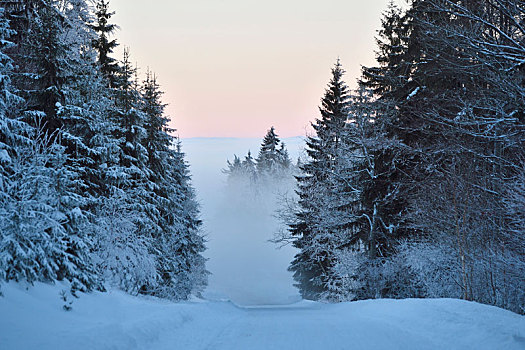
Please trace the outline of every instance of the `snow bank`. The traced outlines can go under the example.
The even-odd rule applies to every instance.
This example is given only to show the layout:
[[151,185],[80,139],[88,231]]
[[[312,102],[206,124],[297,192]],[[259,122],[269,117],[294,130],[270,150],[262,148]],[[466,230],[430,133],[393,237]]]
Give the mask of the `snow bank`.
[[0,297],[0,346],[1,350],[24,349],[53,350],[68,349],[149,349],[342,349],[521,349],[525,349],[525,317],[494,307],[452,299],[408,300],[378,300],[339,304],[324,304],[304,301],[286,306],[267,306],[240,308],[229,302],[210,302],[196,301],[177,304],[152,298],[133,297],[117,291],[103,293],[81,294],[79,299],[74,299],[71,311],[64,311],[60,292],[68,286],[39,284],[27,290],[19,284],[11,283],[1,287],[4,297]]

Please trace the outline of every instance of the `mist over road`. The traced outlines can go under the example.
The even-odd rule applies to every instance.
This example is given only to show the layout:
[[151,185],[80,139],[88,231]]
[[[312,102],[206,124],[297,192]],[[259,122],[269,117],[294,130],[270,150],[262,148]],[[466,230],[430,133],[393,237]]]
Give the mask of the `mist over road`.
[[[186,153],[201,209],[208,249],[204,254],[208,259],[207,268],[212,274],[209,279],[209,285],[205,293],[206,298],[213,300],[228,299],[240,305],[254,305],[287,304],[301,299],[293,283],[292,274],[286,270],[296,251],[291,247],[277,248],[275,244],[268,242],[278,228],[279,223],[275,216],[277,193],[271,188],[266,188],[255,198],[247,198],[245,193],[228,191],[226,184],[227,176],[220,171],[228,166],[226,161],[233,158],[234,154],[242,158],[250,151],[256,157],[262,140],[255,138],[191,138],[182,140],[184,153]],[[303,137],[284,139],[292,160],[297,160],[303,146]],[[294,191],[293,184],[287,191]]]

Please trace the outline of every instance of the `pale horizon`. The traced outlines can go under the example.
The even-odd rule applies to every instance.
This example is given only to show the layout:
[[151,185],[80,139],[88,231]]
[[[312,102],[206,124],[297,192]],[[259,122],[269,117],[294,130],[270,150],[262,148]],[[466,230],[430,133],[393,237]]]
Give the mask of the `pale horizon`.
[[172,119],[172,124],[181,138],[205,137],[262,137],[272,125],[281,137],[305,136],[312,120],[318,117],[318,106],[330,77],[330,70],[339,56],[346,71],[345,81],[351,88],[355,87],[362,65],[374,65],[375,38],[381,22],[381,13],[385,11],[390,0],[379,0],[369,3],[355,0],[309,1],[290,0],[286,1],[269,0],[263,3],[258,1],[225,0],[221,1],[199,0],[188,2],[152,1],[148,7],[137,0],[110,0],[110,10],[117,12],[112,19],[120,28],[115,36],[121,46],[114,56],[120,58],[123,47],[129,47],[132,61],[136,62],[142,74],[148,69],[156,73],[165,95],[163,101],[168,104],[167,113]]

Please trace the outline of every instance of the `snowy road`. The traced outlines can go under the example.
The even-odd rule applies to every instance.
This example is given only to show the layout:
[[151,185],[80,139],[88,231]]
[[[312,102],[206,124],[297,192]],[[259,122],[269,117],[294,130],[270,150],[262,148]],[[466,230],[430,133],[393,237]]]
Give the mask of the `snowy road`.
[[[288,306],[243,308],[238,310],[239,316],[221,326],[219,330],[208,338],[206,346],[194,349],[280,349],[456,349],[525,349],[525,318],[517,316],[515,321],[522,320],[513,324],[495,315],[488,315],[486,306],[454,300],[438,300],[428,301],[418,300],[396,301],[388,300],[376,301],[334,305],[304,302]],[[184,344],[184,349],[193,349],[191,342]]]
[[525,350],[525,317],[494,307],[452,299],[400,300],[378,300],[338,304],[324,304],[304,301],[286,306],[239,307],[229,302],[196,301],[176,304],[161,300],[132,297],[121,292],[93,293],[74,300],[72,312],[64,312],[58,294],[63,287],[39,284],[27,291],[14,283],[3,287],[5,297],[0,299],[0,350],[32,349],[45,350],[75,349],[80,350],[130,349],[167,350],[277,349],[281,350],[336,349],[418,349],[486,349]]

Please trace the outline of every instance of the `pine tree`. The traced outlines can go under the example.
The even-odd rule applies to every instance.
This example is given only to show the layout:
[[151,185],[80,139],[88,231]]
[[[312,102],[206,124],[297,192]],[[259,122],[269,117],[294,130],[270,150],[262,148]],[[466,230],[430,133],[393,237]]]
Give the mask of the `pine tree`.
[[[19,238],[6,246],[11,252],[13,265],[23,258],[15,244],[25,245],[23,236],[34,243],[42,241],[41,235],[51,234],[49,241],[50,247],[45,248],[36,244],[34,249],[38,250],[39,262],[46,257],[48,266],[41,265],[28,275],[18,268],[8,274],[13,278],[24,277],[31,281],[38,279],[67,279],[72,282],[72,289],[90,290],[98,285],[97,279],[91,265],[88,253],[92,239],[85,234],[89,223],[83,210],[87,204],[87,200],[80,185],[82,182],[78,167],[72,166],[72,156],[62,145],[68,144],[64,139],[64,123],[60,111],[66,102],[66,82],[74,80],[73,63],[78,54],[74,51],[78,46],[68,46],[66,28],[76,30],[80,28],[74,27],[80,7],[86,9],[85,2],[78,0],[60,9],[56,1],[44,1],[38,2],[22,1],[12,8],[10,13],[17,30],[22,30],[22,34],[16,36],[17,47],[7,52],[19,68],[15,75],[14,85],[25,100],[19,115],[32,124],[34,130],[28,133],[31,137],[25,149],[25,153],[34,155],[34,160],[27,160],[21,150],[15,159],[20,169],[33,168],[25,170],[32,175],[23,186],[16,181],[23,181],[20,173],[13,173],[13,188],[18,188],[21,197],[13,194],[10,198],[28,206],[16,209],[22,216],[27,215],[18,224],[16,219],[8,213],[11,234]],[[34,225],[34,232],[23,233],[26,225],[31,221],[30,211],[41,211]],[[32,197],[23,197],[40,185],[49,187],[45,190],[37,190]],[[11,210],[17,206],[12,203]]]
[[290,160],[288,151],[284,142],[281,142],[281,145],[278,151],[279,158],[278,163],[282,169],[289,169],[291,166],[291,160]]
[[61,119],[57,115],[57,106],[64,103],[63,83],[70,78],[65,70],[68,65],[69,49],[61,39],[67,24],[63,13],[58,10],[58,1],[50,0],[38,1],[22,0],[8,7],[8,16],[11,20],[12,27],[17,33],[15,40],[17,46],[8,53],[13,60],[17,69],[14,75],[13,84],[17,89],[20,96],[26,100],[25,113],[25,120],[31,124],[34,119],[44,118],[46,131],[51,134],[62,127]]
[[170,153],[166,168],[169,181],[166,185],[166,189],[170,191],[169,211],[166,213],[169,226],[157,240],[158,258],[160,281],[153,294],[159,296],[177,300],[186,299],[191,295],[200,295],[207,283],[207,272],[205,268],[205,259],[201,254],[205,249],[205,242],[200,233],[201,220],[198,218],[199,210],[194,191],[191,186],[188,168],[185,159],[178,142],[176,150]]
[[98,52],[98,62],[102,73],[109,83],[110,88],[116,88],[118,85],[118,81],[117,76],[120,68],[117,61],[110,56],[118,45],[117,41],[115,39],[111,40],[109,38],[115,31],[118,27],[114,24],[108,23],[115,12],[109,12],[109,1],[99,0],[96,4],[96,10],[95,14],[96,18],[96,22],[91,27],[99,34],[98,38],[92,41],[92,45]]
[[299,210],[296,214],[296,220],[289,225],[291,234],[294,239],[293,245],[300,250],[290,265],[289,269],[294,272],[294,278],[303,298],[310,299],[331,298],[330,291],[337,282],[333,280],[334,275],[332,271],[335,262],[334,257],[336,248],[342,243],[341,239],[345,230],[338,218],[338,212],[345,204],[334,203],[334,199],[343,194],[334,193],[334,173],[339,166],[339,160],[342,143],[342,136],[348,116],[349,100],[350,96],[346,85],[342,79],[344,72],[338,59],[332,71],[332,78],[329,83],[320,108],[321,118],[316,120],[312,125],[316,134],[307,138],[307,151],[309,158],[301,167],[302,175],[297,177],[299,201]]
[[257,170],[259,173],[270,172],[274,170],[277,166],[278,160],[278,147],[280,140],[275,132],[275,128],[272,126],[267,133],[263,139],[257,160]]
[[152,246],[156,256],[158,281],[156,286],[145,286],[143,292],[177,300],[186,299],[192,294],[198,294],[206,284],[206,271],[204,265],[204,258],[200,255],[205,248],[199,229],[201,223],[198,218],[199,212],[194,193],[190,183],[190,176],[179,144],[173,150],[175,138],[169,133],[175,131],[169,127],[169,119],[165,114],[165,105],[161,100],[162,92],[154,75],[148,72],[142,87],[141,96],[142,103],[140,107],[144,117],[145,138],[142,140],[148,155],[147,167],[149,176],[148,181],[152,189],[148,199],[154,209],[158,231],[153,231]]
[[290,162],[286,148],[275,132],[275,128],[272,126],[263,139],[257,160],[257,165],[256,165],[258,174],[262,177],[268,176],[266,177],[275,178],[282,177],[289,168],[290,166]]
[[[19,147],[27,145],[29,141],[27,137],[31,127],[21,121],[16,120],[17,115],[20,111],[20,106],[23,100],[14,93],[14,89],[11,83],[11,77],[13,69],[13,63],[10,57],[5,53],[12,48],[15,44],[9,40],[16,34],[10,27],[5,8],[0,8],[0,215],[3,225],[7,224],[3,220],[9,216],[7,209],[8,203],[12,203],[11,190],[14,182],[13,175],[16,171],[15,166],[15,158],[19,151]],[[0,269],[0,281],[7,280],[9,265],[11,260],[7,249],[3,247],[10,234],[4,227],[0,232]]]
[[393,252],[395,240],[408,234],[407,229],[406,211],[408,206],[406,198],[409,191],[411,170],[414,160],[410,149],[406,146],[410,139],[417,143],[416,131],[418,124],[413,115],[406,112],[405,106],[418,91],[411,74],[420,53],[414,35],[414,22],[410,12],[406,14],[391,2],[382,20],[382,28],[379,32],[377,61],[378,67],[363,68],[363,75],[360,83],[362,87],[372,89],[375,99],[369,99],[370,107],[376,111],[375,125],[375,134],[383,140],[370,155],[374,159],[373,168],[374,176],[368,182],[363,201],[364,210],[374,223],[370,239],[368,243],[369,257],[373,259],[378,256],[387,256]]
[[223,173],[227,174],[229,182],[232,182],[238,180],[239,178],[244,176],[244,170],[243,168],[241,159],[236,155],[234,155],[234,157],[233,161],[227,160],[227,166],[228,168],[223,170]]
[[241,165],[242,167],[243,174],[249,178],[250,182],[250,183],[254,184],[257,180],[257,164],[251,154],[250,150],[243,161]]
[[31,283],[35,281],[50,281],[68,279],[72,284],[72,291],[81,290],[86,291],[98,286],[98,280],[93,270],[88,254],[91,242],[81,233],[85,231],[86,219],[81,210],[83,198],[71,191],[76,176],[64,166],[66,158],[63,147],[42,135],[43,129],[35,129],[36,134],[30,135],[30,143],[26,146],[21,146],[13,160],[13,172],[7,192],[7,197],[2,206],[2,227],[3,237],[0,248],[6,280],[25,280]]

